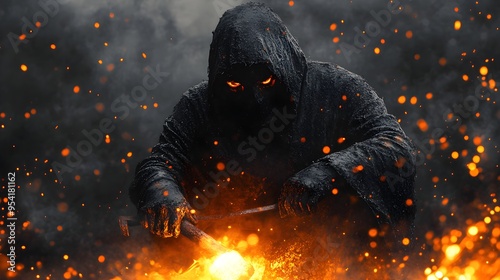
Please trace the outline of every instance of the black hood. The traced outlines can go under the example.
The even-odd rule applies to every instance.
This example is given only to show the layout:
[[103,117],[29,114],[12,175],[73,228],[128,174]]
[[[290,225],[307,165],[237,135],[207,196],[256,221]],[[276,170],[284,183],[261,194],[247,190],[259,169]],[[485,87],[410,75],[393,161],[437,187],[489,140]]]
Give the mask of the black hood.
[[213,38],[210,48],[208,73],[209,79],[209,91],[212,92],[216,78],[235,65],[241,65],[250,66],[256,64],[267,64],[270,70],[285,86],[289,95],[297,102],[299,98],[302,84],[306,69],[306,59],[296,40],[290,33],[280,18],[271,9],[260,3],[249,2],[236,7],[225,12],[213,33]]

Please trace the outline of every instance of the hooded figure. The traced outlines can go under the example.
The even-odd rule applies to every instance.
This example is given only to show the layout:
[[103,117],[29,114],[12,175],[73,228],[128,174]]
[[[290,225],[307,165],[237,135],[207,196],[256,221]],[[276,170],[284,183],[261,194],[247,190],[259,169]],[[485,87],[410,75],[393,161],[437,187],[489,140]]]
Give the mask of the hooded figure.
[[415,211],[414,196],[415,156],[413,146],[394,117],[388,113],[382,100],[362,78],[334,64],[307,60],[297,42],[277,15],[263,4],[247,3],[225,12],[215,30],[209,56],[208,79],[188,90],[175,107],[172,115],[166,119],[159,142],[152,150],[152,154],[137,166],[135,179],[130,191],[130,197],[144,219],[144,224],[152,233],[163,237],[178,236],[182,219],[196,223],[195,213],[225,213],[278,202],[281,216],[285,219],[290,216],[300,216],[314,212],[320,201],[328,206],[338,192],[352,193],[371,209],[374,218],[382,225],[388,225],[399,244],[406,237],[411,239]]

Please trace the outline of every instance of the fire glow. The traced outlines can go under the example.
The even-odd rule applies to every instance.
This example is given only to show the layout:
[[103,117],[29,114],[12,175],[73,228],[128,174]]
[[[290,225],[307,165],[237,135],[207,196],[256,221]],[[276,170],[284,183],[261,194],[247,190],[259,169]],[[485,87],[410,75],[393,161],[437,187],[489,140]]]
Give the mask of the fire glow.
[[216,279],[224,280],[227,279],[248,279],[253,273],[253,268],[250,267],[251,265],[247,263],[239,253],[235,251],[231,251],[216,257],[209,269],[211,275]]

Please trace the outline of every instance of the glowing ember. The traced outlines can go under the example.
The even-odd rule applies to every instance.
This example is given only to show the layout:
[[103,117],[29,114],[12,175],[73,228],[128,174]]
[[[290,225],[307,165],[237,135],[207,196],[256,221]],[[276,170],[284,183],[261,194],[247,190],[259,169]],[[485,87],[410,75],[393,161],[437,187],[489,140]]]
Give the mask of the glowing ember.
[[402,95],[402,97],[401,95],[398,99],[398,103],[403,104],[406,102],[406,97]]
[[480,74],[484,76],[486,76],[488,73],[488,68],[486,66],[482,66],[480,69]]
[[231,251],[218,256],[210,267],[209,270],[212,276],[216,279],[247,279],[251,277],[253,273],[253,269],[242,257],[239,253],[235,251]]
[[324,146],[322,150],[324,154],[329,154],[331,150],[329,146]]

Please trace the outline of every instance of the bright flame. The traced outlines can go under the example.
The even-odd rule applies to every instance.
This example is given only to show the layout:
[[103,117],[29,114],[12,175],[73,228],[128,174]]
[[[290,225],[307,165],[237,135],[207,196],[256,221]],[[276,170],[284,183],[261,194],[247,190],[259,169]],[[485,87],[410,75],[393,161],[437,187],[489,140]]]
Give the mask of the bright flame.
[[459,245],[455,244],[448,246],[445,250],[446,257],[450,260],[454,260],[456,256],[460,253],[461,249]]
[[253,272],[250,267],[247,263],[239,253],[235,251],[231,251],[218,256],[215,260],[209,269],[211,275],[216,279],[238,279],[246,277],[248,278],[252,276]]

